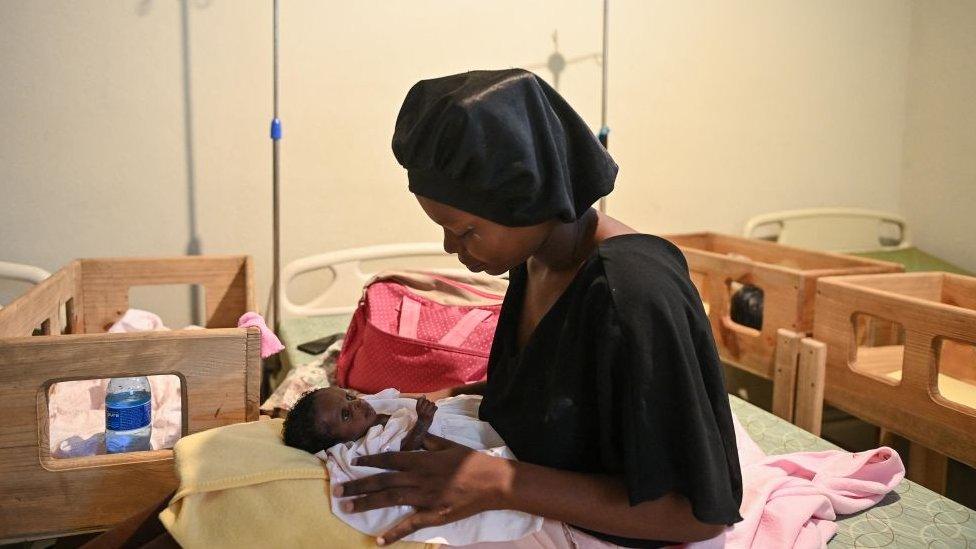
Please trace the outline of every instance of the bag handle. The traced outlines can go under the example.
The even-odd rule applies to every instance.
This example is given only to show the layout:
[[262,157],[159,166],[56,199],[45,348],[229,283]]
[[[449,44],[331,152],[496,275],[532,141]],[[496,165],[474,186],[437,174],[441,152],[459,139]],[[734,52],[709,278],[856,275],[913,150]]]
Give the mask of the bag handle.
[[492,316],[492,312],[480,309],[472,309],[450,330],[439,340],[439,344],[455,347],[460,347],[476,328],[483,322]]
[[416,339],[422,304],[408,296],[404,295],[401,300],[400,315],[398,330],[398,335],[405,338]]
[[[460,347],[481,323],[490,318],[493,312],[481,309],[472,309],[457,322],[438,342],[444,346]],[[401,300],[398,335],[405,338],[417,339],[417,335],[422,303],[404,294]]]

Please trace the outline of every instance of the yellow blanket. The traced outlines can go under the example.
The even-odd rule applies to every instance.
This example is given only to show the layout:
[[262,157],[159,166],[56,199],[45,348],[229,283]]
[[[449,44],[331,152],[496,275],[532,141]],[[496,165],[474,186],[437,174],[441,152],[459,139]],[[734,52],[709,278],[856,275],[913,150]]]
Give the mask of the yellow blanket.
[[[185,548],[308,547],[376,547],[374,538],[356,531],[332,515],[327,470],[319,459],[303,451],[285,446],[279,438],[283,420],[275,419],[233,425],[197,433],[181,439],[174,448],[177,473],[181,486],[167,508],[158,517],[179,544]],[[399,543],[399,547],[437,547],[413,543]]]

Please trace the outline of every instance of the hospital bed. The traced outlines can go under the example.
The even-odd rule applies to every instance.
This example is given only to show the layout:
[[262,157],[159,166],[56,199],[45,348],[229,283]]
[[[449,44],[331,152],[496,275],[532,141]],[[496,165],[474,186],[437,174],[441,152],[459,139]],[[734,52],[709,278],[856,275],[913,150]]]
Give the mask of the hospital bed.
[[[893,547],[965,547],[976,542],[976,512],[909,480],[904,480],[877,505],[861,513],[839,517],[837,534],[828,545],[832,548]],[[804,451],[836,450],[838,447],[807,431],[753,405],[735,396],[729,395],[731,408],[750,435],[768,455]],[[306,329],[305,336],[315,336],[314,330],[302,327],[303,322],[310,326],[326,326],[331,330],[343,331],[348,321],[348,314],[338,313],[333,315],[290,319],[297,335]],[[301,356],[295,347],[298,337],[293,340],[285,351],[296,358]]]
[[[39,283],[50,276],[49,272],[41,268],[29,265],[9,262],[0,261],[0,280],[6,280],[34,285]],[[3,309],[3,303],[0,303],[0,309]]]
[[[0,312],[0,468],[0,543],[104,530],[176,488],[172,450],[165,449],[127,454],[100,455],[61,459],[50,452],[49,400],[53,384],[77,380],[135,376],[168,375],[179,377],[182,435],[257,418],[260,374],[260,335],[257,329],[237,329],[237,319],[246,311],[254,310],[252,263],[246,256],[201,256],[163,259],[89,259],[75,261],[39,283]],[[134,286],[200,283],[205,288],[205,329],[158,332],[109,334],[103,332],[129,308],[129,290]]]
[[[915,546],[963,546],[976,540],[976,512],[908,480],[904,481],[878,505],[860,514],[839,518],[838,533],[828,545],[840,548],[874,546],[908,547]],[[285,318],[282,323],[282,338],[287,347],[285,353],[294,365],[314,358],[297,350],[298,343],[345,330],[363,283],[372,272],[361,263],[380,258],[396,261],[406,257],[440,257],[444,255],[439,244],[423,244],[404,247],[378,248],[328,254],[300,261],[288,266],[282,278],[284,289],[300,274],[314,269],[333,268],[340,273],[335,277],[353,276],[349,284],[334,284],[327,289],[328,297],[318,296],[318,309],[299,309],[283,299]],[[834,445],[731,394],[730,402],[734,412],[762,449],[769,454],[837,449]],[[816,365],[818,357],[809,358],[809,354],[824,353],[825,344],[785,330],[775,336],[794,346],[796,364]],[[898,271],[898,266],[878,265],[874,262],[841,262],[841,266],[868,266],[867,271]],[[816,391],[806,391],[798,387],[797,395],[805,402],[816,395]],[[832,254],[814,255],[836,267],[838,259]],[[806,374],[797,373],[798,384],[805,387],[810,381]],[[763,265],[744,266],[746,271],[763,272],[767,267]],[[794,257],[800,266],[808,266],[811,257]],[[810,408],[800,408],[798,420],[810,422],[804,415]],[[772,245],[761,250],[780,250],[785,247]],[[769,271],[780,274],[782,270],[772,266]],[[814,328],[812,321],[805,325],[811,333]],[[816,368],[800,368],[799,372],[810,372]]]

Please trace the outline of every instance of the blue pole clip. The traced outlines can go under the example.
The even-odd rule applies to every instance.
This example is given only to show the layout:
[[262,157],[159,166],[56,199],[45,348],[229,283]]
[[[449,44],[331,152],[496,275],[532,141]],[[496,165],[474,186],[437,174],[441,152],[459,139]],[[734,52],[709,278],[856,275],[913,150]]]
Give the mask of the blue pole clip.
[[603,126],[600,130],[598,136],[599,141],[606,149],[608,145],[608,136],[610,132],[610,128],[607,126]]
[[282,139],[282,127],[280,119],[274,118],[271,123],[270,131],[270,135],[271,139],[276,141]]

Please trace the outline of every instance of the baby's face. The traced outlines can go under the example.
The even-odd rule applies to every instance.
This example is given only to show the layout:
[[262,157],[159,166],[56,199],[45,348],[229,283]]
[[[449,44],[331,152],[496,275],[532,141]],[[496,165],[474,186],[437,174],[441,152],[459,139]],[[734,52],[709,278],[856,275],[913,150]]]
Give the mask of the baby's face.
[[315,393],[316,422],[335,438],[344,441],[356,440],[362,437],[375,422],[377,416],[375,410],[365,401],[354,396],[342,389],[335,387],[329,387]]

